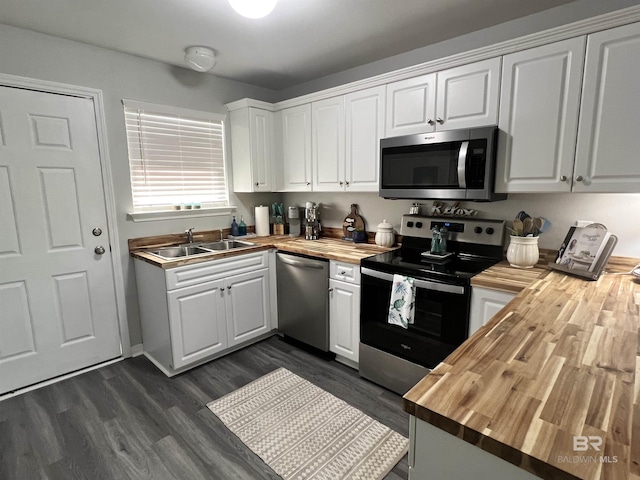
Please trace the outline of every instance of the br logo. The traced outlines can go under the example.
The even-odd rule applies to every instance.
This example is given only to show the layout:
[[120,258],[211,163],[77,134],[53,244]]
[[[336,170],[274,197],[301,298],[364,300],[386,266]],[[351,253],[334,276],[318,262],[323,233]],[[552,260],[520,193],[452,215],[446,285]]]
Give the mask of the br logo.
[[591,448],[599,452],[603,442],[602,437],[598,436],[585,436],[577,435],[573,437],[573,451],[577,452],[580,451],[587,451]]

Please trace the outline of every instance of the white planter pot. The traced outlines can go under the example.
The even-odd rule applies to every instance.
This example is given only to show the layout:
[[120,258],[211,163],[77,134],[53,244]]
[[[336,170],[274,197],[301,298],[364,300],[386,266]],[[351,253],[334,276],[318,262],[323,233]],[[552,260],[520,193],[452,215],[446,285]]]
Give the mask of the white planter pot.
[[511,266],[519,268],[532,268],[537,263],[539,258],[538,237],[528,237],[510,236],[510,243],[508,247],[506,257]]

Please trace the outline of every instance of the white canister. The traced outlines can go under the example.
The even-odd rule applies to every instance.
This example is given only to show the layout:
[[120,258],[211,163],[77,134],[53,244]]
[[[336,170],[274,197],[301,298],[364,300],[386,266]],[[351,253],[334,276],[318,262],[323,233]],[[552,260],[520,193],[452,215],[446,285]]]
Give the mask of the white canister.
[[539,261],[539,252],[538,241],[539,237],[531,237],[511,236],[506,255],[507,259],[511,266],[521,268],[532,268]]
[[384,219],[382,223],[378,224],[377,229],[375,236],[375,243],[380,246],[385,247],[390,247],[394,245],[395,241],[395,235],[393,231],[393,226]]

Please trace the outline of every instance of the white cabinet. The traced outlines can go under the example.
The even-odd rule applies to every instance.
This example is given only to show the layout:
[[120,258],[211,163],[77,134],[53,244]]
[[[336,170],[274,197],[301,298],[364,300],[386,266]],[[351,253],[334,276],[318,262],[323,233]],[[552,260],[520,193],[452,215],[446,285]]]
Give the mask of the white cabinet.
[[434,73],[395,82],[387,85],[386,100],[387,104],[386,113],[386,123],[385,136],[390,137],[429,132],[435,130],[435,104],[436,74]]
[[579,37],[507,55],[503,58],[503,67],[500,110],[498,154],[496,177],[496,192],[570,192],[572,181],[585,47],[585,37]]
[[284,109],[276,113],[276,121],[278,133],[277,138],[282,142],[278,146],[280,150],[278,156],[281,162],[280,167],[281,172],[278,176],[282,183],[277,185],[278,191],[310,191],[312,187],[311,120],[311,103]]
[[317,101],[312,103],[312,152],[313,174],[313,191],[336,191],[344,189],[345,173],[345,129],[344,96]]
[[167,294],[169,311],[169,323],[171,339],[171,346],[173,361],[169,368],[179,369],[224,350],[228,345],[224,300],[224,286],[222,280],[175,290]]
[[469,336],[476,332],[480,327],[484,325],[517,295],[513,293],[473,286],[471,296],[471,309],[469,327]]
[[313,191],[377,191],[379,171],[379,142],[384,130],[384,105],[385,91],[384,87],[376,87],[312,103],[312,143]]
[[270,331],[270,308],[269,275],[268,268],[256,271],[228,277],[225,281],[226,297],[225,301],[227,328],[228,345],[232,347]]
[[380,140],[384,135],[385,105],[385,87],[381,86],[348,94],[345,97],[346,132],[345,183],[345,191],[379,191],[379,170]]
[[640,94],[638,88],[638,78],[640,74],[640,22],[588,35],[584,78],[573,183],[573,192],[640,192],[640,163],[637,156],[640,151],[640,138],[638,126],[640,111]]
[[336,354],[336,360],[357,369],[359,359],[360,311],[360,274],[358,266],[334,261],[330,261],[330,269],[329,292],[330,326],[329,330],[330,344],[330,350]]
[[169,377],[266,336],[276,327],[271,320],[274,314],[273,294],[270,290],[274,270],[271,252],[256,252],[164,270],[141,260],[135,261],[139,305],[145,355]]
[[392,83],[387,85],[386,137],[432,132],[438,130],[445,130],[475,127],[498,124],[498,100],[500,80],[500,57],[442,71]]
[[230,116],[231,138],[231,151],[233,171],[233,186],[235,192],[269,192],[274,190],[273,167],[272,169],[274,142],[274,123],[273,112],[253,107],[244,107],[231,111]]
[[500,81],[500,72],[501,58],[495,58],[453,68],[437,73],[436,130],[445,130],[471,128],[497,124]]

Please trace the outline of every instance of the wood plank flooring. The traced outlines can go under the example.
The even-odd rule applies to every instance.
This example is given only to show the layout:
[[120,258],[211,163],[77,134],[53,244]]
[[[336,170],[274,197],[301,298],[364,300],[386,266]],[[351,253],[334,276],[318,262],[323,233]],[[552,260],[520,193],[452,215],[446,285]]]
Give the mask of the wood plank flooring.
[[[129,359],[0,402],[0,479],[5,480],[95,480],[176,479],[185,480],[214,479],[227,480],[280,479],[277,475],[234,436],[206,407],[207,402],[226,394],[279,367],[284,367],[342,399],[389,427],[408,437],[408,415],[403,411],[401,397],[359,377],[357,372],[334,361],[323,360],[283,341],[278,337],[271,338],[170,379],[166,377],[144,357]],[[392,480],[409,478],[406,456],[386,478]]]

